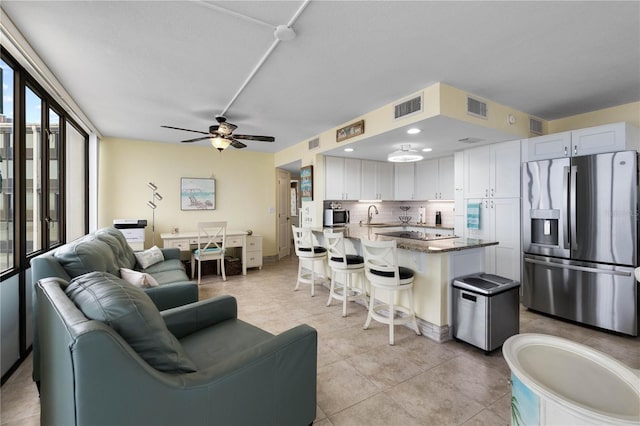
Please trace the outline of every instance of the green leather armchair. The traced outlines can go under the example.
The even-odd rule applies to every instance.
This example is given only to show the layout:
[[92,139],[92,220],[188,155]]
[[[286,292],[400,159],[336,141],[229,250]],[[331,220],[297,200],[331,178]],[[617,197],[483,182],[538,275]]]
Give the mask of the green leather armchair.
[[105,323],[87,318],[61,288],[67,282],[59,279],[43,279],[36,286],[41,353],[41,425],[54,425],[308,425],[314,421],[316,409],[317,332],[307,325],[300,325],[278,335],[273,335],[238,319],[236,300],[228,295],[194,303],[160,312],[167,327],[198,366],[197,372],[170,374],[156,370],[143,360],[121,336]]

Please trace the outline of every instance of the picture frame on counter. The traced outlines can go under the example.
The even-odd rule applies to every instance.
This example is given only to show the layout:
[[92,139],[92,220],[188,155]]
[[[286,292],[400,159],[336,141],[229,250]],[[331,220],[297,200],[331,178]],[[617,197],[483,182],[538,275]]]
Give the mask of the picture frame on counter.
[[364,134],[365,129],[364,126],[364,120],[361,120],[344,127],[336,130],[336,142],[340,142],[350,138]]

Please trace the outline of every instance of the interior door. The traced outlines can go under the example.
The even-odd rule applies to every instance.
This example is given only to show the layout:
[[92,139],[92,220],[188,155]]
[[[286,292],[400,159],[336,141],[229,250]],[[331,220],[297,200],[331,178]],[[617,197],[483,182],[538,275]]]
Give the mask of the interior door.
[[278,195],[277,214],[278,220],[277,224],[278,230],[278,255],[279,259],[288,256],[290,253],[291,228],[290,221],[290,187],[291,178],[290,173],[282,169],[278,169]]

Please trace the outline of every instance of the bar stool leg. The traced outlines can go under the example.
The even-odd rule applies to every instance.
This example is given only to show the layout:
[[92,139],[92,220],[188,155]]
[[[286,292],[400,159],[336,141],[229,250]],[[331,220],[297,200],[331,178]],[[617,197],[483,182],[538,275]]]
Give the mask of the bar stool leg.
[[[394,344],[394,305],[392,300],[389,305],[389,344],[393,346]],[[395,295],[391,296],[394,297]]]
[[347,303],[349,295],[350,287],[351,274],[345,272],[345,280],[343,288],[343,309],[342,316],[345,317],[347,316]]
[[330,306],[333,296],[335,293],[335,271],[332,270],[331,272],[331,276],[330,291],[328,299],[326,306]]
[[372,312],[374,308],[375,296],[375,291],[373,286],[372,285],[369,303],[369,308],[367,318],[364,326],[363,329],[368,329],[370,325],[372,318]]

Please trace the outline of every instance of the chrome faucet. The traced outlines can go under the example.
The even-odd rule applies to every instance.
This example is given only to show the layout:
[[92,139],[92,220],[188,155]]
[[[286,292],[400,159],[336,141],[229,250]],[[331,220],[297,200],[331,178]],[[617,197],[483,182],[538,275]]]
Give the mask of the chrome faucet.
[[379,214],[379,212],[376,206],[372,204],[368,207],[368,211],[367,224],[370,224],[373,216],[371,212],[371,208],[373,207],[375,211],[375,214]]

